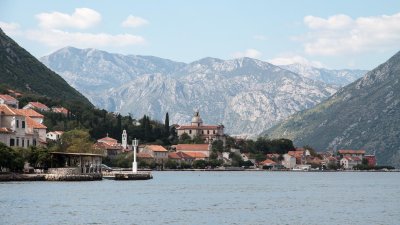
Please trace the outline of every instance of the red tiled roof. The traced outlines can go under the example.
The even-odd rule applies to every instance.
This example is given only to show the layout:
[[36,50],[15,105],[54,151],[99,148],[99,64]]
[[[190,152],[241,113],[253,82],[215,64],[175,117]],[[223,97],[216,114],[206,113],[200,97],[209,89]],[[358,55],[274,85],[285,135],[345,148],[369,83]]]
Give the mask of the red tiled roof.
[[288,151],[288,153],[286,153],[297,158],[303,156],[304,152],[304,150],[297,150],[295,151]]
[[66,108],[62,107],[53,107],[52,110],[53,112],[58,113],[68,114],[68,110]]
[[176,146],[176,150],[179,151],[186,151],[184,150],[191,151],[208,151],[209,144],[179,144],[177,145]]
[[341,154],[365,154],[365,150],[339,150],[338,153]]
[[8,128],[4,127],[0,127],[0,133],[12,133],[12,130]]
[[267,159],[259,163],[262,165],[272,165],[277,163],[269,159]]
[[43,118],[45,117],[41,114],[32,109],[16,109],[21,115],[28,116],[32,118]]
[[37,102],[29,102],[28,104],[32,105],[34,108],[43,109],[48,110],[49,108],[45,105],[43,103]]
[[0,95],[0,98],[6,101],[17,101],[15,98],[9,95]]
[[154,152],[167,152],[167,151],[163,146],[159,145],[146,145],[144,148],[148,150],[150,150]]
[[137,153],[137,158],[155,158],[150,154],[142,152],[138,152],[140,153]]
[[172,152],[168,153],[168,158],[173,159],[181,159],[181,157],[176,153],[178,152]]
[[27,123],[27,127],[37,129],[45,129],[48,128],[44,125],[36,121],[29,117],[25,117],[26,123]]
[[106,137],[102,138],[96,141],[99,142],[105,142],[111,143],[115,143],[119,142],[115,139],[109,137]]
[[116,145],[111,143],[103,142],[98,142],[94,144],[94,148],[98,149],[109,150],[117,150],[121,149],[121,146],[120,145]]
[[186,152],[185,154],[193,158],[206,158],[208,157],[204,154],[200,152]]
[[4,104],[0,104],[0,113],[3,113],[3,115],[21,115],[20,112],[13,108],[9,106]]

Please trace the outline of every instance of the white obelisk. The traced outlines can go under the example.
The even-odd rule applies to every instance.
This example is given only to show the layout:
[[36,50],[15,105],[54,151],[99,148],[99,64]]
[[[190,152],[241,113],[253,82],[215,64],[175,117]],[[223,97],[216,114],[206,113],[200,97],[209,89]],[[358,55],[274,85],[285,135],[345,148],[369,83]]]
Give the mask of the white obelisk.
[[138,144],[138,140],[135,138],[132,142],[132,146],[134,147],[133,150],[133,156],[132,171],[133,173],[137,173],[137,169],[136,154]]

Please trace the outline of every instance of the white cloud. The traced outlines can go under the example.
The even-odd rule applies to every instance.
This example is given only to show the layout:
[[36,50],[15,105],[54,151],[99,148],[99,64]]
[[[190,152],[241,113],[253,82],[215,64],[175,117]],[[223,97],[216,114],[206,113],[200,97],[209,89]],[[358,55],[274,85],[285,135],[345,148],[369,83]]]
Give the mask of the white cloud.
[[114,35],[103,33],[91,33],[69,32],[54,29],[52,30],[31,30],[26,32],[28,38],[42,43],[48,46],[53,47],[60,47],[71,46],[83,48],[98,47],[122,47],[131,45],[144,44],[145,40],[143,37],[135,35],[127,34],[120,34]]
[[361,17],[354,19],[345,15],[336,15],[332,16],[327,19],[311,16],[307,16],[304,18],[304,22],[310,30],[305,37],[302,38],[304,43],[304,49],[307,54],[314,55],[335,55],[356,53],[365,52],[377,52],[400,47],[400,13],[392,15],[384,15],[372,17]]
[[71,15],[59,12],[45,13],[41,13],[36,15],[36,17],[39,21],[39,27],[46,29],[69,28],[84,29],[92,27],[97,24],[101,21],[101,14],[96,11],[92,9],[86,8],[76,8],[73,14]]
[[143,18],[130,15],[120,24],[124,27],[129,27],[134,28],[139,27],[145,25],[147,25],[149,22]]
[[0,28],[8,35],[15,35],[20,34],[21,30],[20,32],[20,25],[16,23],[10,22],[12,23],[8,23],[6,22],[0,21]]
[[259,58],[262,54],[262,53],[255,49],[247,49],[243,52],[236,52],[231,55],[235,58],[249,57],[250,58]]
[[275,65],[282,65],[299,64],[306,65],[319,68],[323,67],[323,65],[321,62],[317,61],[312,61],[307,59],[302,56],[298,55],[285,55],[287,56],[282,56],[266,60],[268,62]]

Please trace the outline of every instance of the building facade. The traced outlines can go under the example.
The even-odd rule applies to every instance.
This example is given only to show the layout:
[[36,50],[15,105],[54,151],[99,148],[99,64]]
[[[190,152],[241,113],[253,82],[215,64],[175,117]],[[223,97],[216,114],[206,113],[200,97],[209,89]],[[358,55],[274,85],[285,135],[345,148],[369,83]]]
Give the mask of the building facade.
[[176,129],[177,131],[178,136],[180,137],[184,134],[185,134],[189,135],[192,139],[197,136],[201,137],[206,143],[211,142],[215,140],[223,140],[224,138],[224,127],[221,123],[221,125],[204,125],[203,122],[202,118],[200,116],[199,112],[197,111],[194,115],[192,119],[191,124],[183,125],[178,125]]

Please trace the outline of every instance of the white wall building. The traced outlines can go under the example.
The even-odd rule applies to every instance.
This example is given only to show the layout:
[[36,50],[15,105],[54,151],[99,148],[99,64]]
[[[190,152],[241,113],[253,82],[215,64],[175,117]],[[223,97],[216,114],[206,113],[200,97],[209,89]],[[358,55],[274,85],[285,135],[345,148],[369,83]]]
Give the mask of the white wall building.
[[283,159],[282,164],[285,168],[289,169],[291,169],[295,168],[296,164],[296,158],[288,154],[284,154],[283,156],[284,160]]

